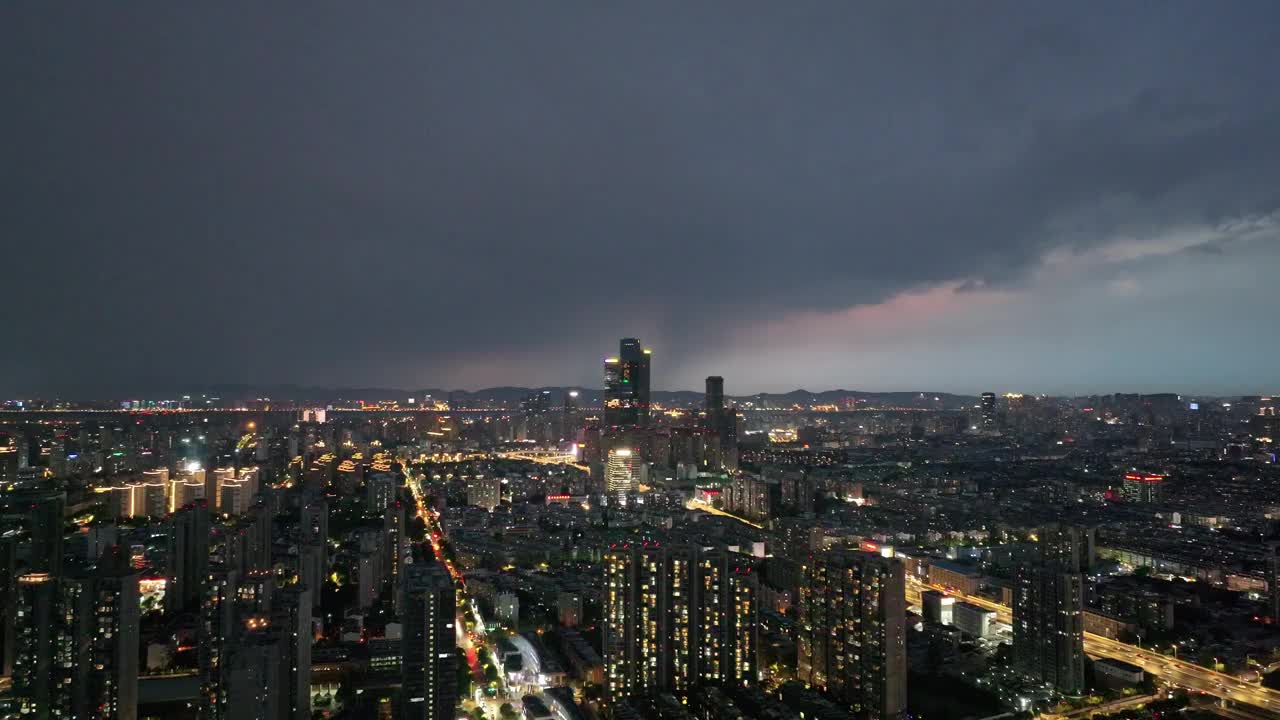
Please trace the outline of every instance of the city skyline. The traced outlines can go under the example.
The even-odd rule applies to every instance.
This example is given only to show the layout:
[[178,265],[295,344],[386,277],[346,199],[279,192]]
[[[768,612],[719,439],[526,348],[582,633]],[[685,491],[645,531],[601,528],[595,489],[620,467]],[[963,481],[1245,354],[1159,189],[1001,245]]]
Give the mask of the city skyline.
[[230,3],[198,8],[139,3],[123,8],[6,7],[0,17],[1,79],[24,99],[0,118],[0,134],[15,140],[0,175],[6,194],[0,229],[6,237],[9,351],[0,356],[0,396],[131,392],[144,383],[229,382],[468,387],[596,382],[598,353],[608,337],[639,335],[656,350],[655,388],[696,388],[709,373],[756,392],[807,387],[920,388],[974,392],[1005,386],[1059,394],[1115,390],[1250,394],[1275,381],[1270,289],[1280,260],[1280,174],[1266,149],[1280,141],[1280,106],[1268,67],[1280,66],[1275,3],[1170,3],[1155,21],[1142,7],[1115,5],[1102,12],[1012,3],[965,9],[840,4],[562,9],[434,5],[377,12],[338,4],[317,4],[304,24],[289,9]]
[[0,83],[13,99],[0,114],[0,290],[0,720],[1280,720],[1280,334],[1274,333],[1280,250],[1280,1],[1264,0],[1066,3],[806,0],[297,4],[130,2],[0,4]]

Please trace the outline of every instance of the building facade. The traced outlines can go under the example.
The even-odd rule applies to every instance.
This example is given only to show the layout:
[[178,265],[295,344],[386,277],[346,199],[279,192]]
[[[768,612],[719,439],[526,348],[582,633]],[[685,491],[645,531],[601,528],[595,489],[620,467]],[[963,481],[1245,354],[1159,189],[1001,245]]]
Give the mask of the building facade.
[[905,567],[899,560],[872,553],[839,550],[813,554],[803,565],[798,602],[797,633],[797,677],[803,683],[823,691],[854,712],[872,720],[900,717],[906,711]]

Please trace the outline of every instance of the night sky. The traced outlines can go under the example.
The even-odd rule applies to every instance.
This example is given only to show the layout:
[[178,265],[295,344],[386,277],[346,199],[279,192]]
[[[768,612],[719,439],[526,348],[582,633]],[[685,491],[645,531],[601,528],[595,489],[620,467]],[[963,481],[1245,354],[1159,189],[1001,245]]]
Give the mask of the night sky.
[[0,263],[4,301],[0,394],[132,394],[189,383],[288,383],[409,388],[601,383],[600,359],[633,334],[654,349],[654,388],[697,389],[706,374],[724,374],[729,392],[831,389],[1060,392],[1175,391],[1226,394],[1280,392],[1280,2],[1244,2],[660,2],[4,3],[0,10]]

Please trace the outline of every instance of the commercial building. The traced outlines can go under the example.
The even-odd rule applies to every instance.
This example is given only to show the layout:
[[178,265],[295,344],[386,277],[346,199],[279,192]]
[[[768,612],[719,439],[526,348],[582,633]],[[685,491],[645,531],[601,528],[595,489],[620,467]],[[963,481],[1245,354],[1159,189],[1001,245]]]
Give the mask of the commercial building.
[[959,602],[954,605],[952,613],[953,625],[964,633],[976,638],[985,638],[989,636],[997,620],[997,612],[966,602]]
[[1135,503],[1157,503],[1161,501],[1163,483],[1165,479],[1163,475],[1140,472],[1129,472],[1124,475],[1122,490],[1124,499],[1128,502]]
[[623,338],[620,342],[619,356],[607,358],[604,364],[605,394],[605,424],[612,429],[622,430],[647,427],[650,419],[650,371],[651,351],[643,347],[637,338]]
[[921,593],[921,600],[923,616],[926,621],[944,625],[953,625],[953,611],[956,604],[956,598],[934,590],[928,590]]
[[609,450],[605,473],[605,487],[608,497],[625,503],[627,496],[636,492],[638,488],[641,471],[641,459],[638,453],[632,448],[614,448]]
[[982,573],[975,568],[968,566],[941,560],[929,560],[927,575],[929,584],[946,588],[964,595],[975,595],[982,585],[983,579]]
[[738,466],[737,425],[737,409],[726,407],[724,396],[724,378],[719,376],[708,376],[706,382],[703,426],[711,435],[706,444],[706,464],[712,471],[725,470],[736,470]]
[[1099,658],[1093,662],[1094,675],[1099,685],[1107,689],[1120,689],[1142,685],[1145,679],[1145,674],[1142,668],[1119,660],[1104,658]]
[[996,400],[996,395],[992,392],[985,392],[981,394],[980,403],[980,408],[981,428],[985,431],[991,432],[997,430],[998,422]]

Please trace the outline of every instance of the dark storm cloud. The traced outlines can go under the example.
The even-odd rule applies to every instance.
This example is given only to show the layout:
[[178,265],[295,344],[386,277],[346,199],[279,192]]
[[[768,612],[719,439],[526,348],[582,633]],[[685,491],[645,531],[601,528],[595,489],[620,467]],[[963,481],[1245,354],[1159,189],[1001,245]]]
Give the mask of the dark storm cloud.
[[[808,313],[836,313],[943,286],[1024,293],[1021,303],[1051,311],[1045,257],[1077,256],[1135,236],[1162,248],[1168,234],[1272,215],[1280,206],[1280,106],[1272,74],[1280,64],[1279,14],[1272,3],[1169,3],[1150,13],[1128,2],[1079,8],[1005,3],[839,3],[486,3],[271,6],[256,4],[85,6],[9,5],[0,11],[1,79],[15,101],[0,117],[5,153],[0,179],[11,350],[0,354],[0,388],[15,392],[66,388],[124,390],[182,381],[283,381],[394,385],[592,382],[616,335],[635,333],[659,346],[668,386],[687,385]],[[872,368],[854,378],[835,366],[798,372],[808,341],[792,340],[791,355],[739,371],[744,381],[814,386],[902,381]],[[1033,312],[985,339],[1036,341]],[[935,387],[978,381],[960,369],[917,381]],[[1130,287],[1149,262],[1129,258],[1128,275],[1099,290]],[[1120,306],[1105,326],[1108,333],[1129,330]],[[888,356],[900,345],[861,348]],[[1090,380],[1113,381],[1101,367]]]

